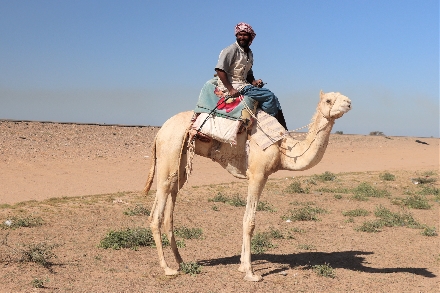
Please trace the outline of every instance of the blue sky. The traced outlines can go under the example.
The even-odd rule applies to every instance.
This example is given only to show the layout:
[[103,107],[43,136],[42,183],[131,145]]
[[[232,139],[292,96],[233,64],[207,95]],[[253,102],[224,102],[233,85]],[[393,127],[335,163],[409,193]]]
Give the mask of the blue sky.
[[254,53],[254,71],[256,78],[261,78],[279,98],[290,130],[308,124],[317,104],[320,90],[340,92],[352,99],[354,109],[337,121],[334,130],[350,134],[367,134],[372,131],[381,131],[388,135],[439,137],[439,0],[371,0],[249,1],[247,6],[236,1],[118,1],[0,0],[0,119],[47,120],[53,121],[134,124],[159,126],[175,113],[194,109],[202,85],[213,75],[219,52],[235,41],[234,27],[237,22],[249,22],[258,34],[251,47]]

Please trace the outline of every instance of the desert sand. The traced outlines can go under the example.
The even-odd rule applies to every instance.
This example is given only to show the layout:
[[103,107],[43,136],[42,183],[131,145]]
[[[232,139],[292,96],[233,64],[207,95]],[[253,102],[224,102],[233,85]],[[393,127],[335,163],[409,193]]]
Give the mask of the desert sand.
[[[179,192],[174,213],[174,228],[201,229],[202,237],[198,239],[177,238],[181,245],[180,252],[185,262],[200,265],[201,272],[194,276],[180,272],[178,276],[166,277],[158,262],[156,248],[147,245],[131,249],[104,249],[101,244],[109,234],[130,229],[149,229],[148,213],[133,213],[137,208],[150,209],[154,199],[154,189],[148,196],[142,193],[150,165],[152,144],[159,127],[124,127],[120,126],[0,121],[0,292],[279,292],[439,292],[439,249],[439,138],[430,138],[332,134],[324,159],[316,166],[303,172],[281,171],[272,175],[261,195],[261,202],[266,209],[257,212],[254,239],[258,235],[277,235],[268,240],[272,244],[259,254],[253,253],[252,261],[255,272],[263,276],[263,281],[257,283],[243,281],[244,274],[238,271],[242,239],[243,201],[246,197],[246,180],[235,179],[210,159],[195,157],[193,172],[186,186]],[[381,226],[373,232],[360,229],[378,221],[377,210],[385,210],[399,217],[405,216],[410,222]],[[356,198],[354,190],[366,184],[372,189],[387,193],[383,196]],[[314,219],[294,219],[293,213],[305,208],[320,211]],[[177,269],[169,247],[165,247],[165,257],[171,267]],[[406,200],[413,197],[425,206],[409,207]],[[325,182],[318,179],[327,170],[336,177]],[[305,190],[288,191],[292,184],[300,184]],[[38,222],[32,226],[12,227],[21,221],[26,223]],[[346,212],[360,211],[364,215],[346,216]],[[216,195],[228,198],[226,202],[214,201]],[[429,179],[429,183],[420,184],[413,178]],[[381,179],[383,174],[395,176],[391,181]],[[317,269],[328,268],[323,272]]]
[[[141,191],[148,173],[151,157],[151,145],[159,127],[131,127],[31,122],[1,121],[0,126],[0,203],[14,203],[31,200],[41,200],[54,197],[67,197],[109,193],[121,191]],[[317,166],[305,171],[279,171],[270,178],[279,178],[315,174],[330,171],[334,173],[349,172],[408,170],[439,170],[439,138],[396,137],[361,135],[344,135],[332,134],[324,158]],[[187,184],[193,186],[215,184],[241,180],[232,176],[219,165],[209,159],[196,156],[194,163],[194,170]]]

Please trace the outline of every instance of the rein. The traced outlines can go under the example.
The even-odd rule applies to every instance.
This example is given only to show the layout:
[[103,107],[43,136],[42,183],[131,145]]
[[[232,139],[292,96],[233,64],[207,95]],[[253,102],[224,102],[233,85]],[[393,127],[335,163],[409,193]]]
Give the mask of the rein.
[[[300,157],[301,156],[305,154],[310,148],[312,144],[315,140],[318,133],[323,129],[330,123],[336,119],[332,118],[331,118],[330,114],[331,110],[336,102],[336,98],[335,100],[332,104],[329,110],[328,116],[327,116],[322,112],[320,108],[319,109],[320,114],[321,112],[322,118],[326,119],[327,121],[323,126],[318,129],[314,131],[314,137],[308,146],[303,153],[299,155],[294,157],[290,156],[285,152],[282,151],[287,149],[280,148],[282,147],[280,146],[279,148],[281,153],[287,157],[292,158]],[[297,130],[302,129],[311,125],[316,122],[315,121],[307,125],[288,132],[289,136],[293,138],[290,134],[291,132],[295,132]],[[299,143],[298,141],[293,147],[297,144]]]

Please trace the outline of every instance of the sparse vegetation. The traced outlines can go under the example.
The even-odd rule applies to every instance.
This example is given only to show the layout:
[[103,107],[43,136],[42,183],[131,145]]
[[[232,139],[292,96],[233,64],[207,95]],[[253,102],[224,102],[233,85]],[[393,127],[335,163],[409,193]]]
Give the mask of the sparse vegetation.
[[305,250],[316,250],[316,247],[314,245],[308,244],[299,244],[298,247],[298,249]]
[[210,199],[207,200],[210,202],[216,202],[227,203],[233,206],[238,207],[246,206],[246,200],[242,199],[239,194],[236,194],[235,197],[231,198],[229,198],[219,192],[214,198]]
[[413,178],[412,181],[416,184],[426,184],[433,183],[437,181],[437,179],[433,177],[416,177],[418,178]]
[[267,202],[261,201],[260,201],[257,206],[257,211],[264,211],[275,212],[275,210],[272,205]]
[[335,194],[334,197],[336,199],[342,199],[343,198],[342,195],[339,194]]
[[284,220],[289,219],[292,221],[317,221],[319,220],[317,216],[319,214],[321,214],[327,212],[323,209],[314,207],[308,205],[303,207],[294,209],[295,210],[290,210],[288,214],[282,217]]
[[373,131],[369,133],[369,135],[374,136],[385,136],[385,134],[383,132],[379,131]]
[[333,278],[337,277],[336,276],[334,269],[328,264],[326,263],[322,265],[315,265],[312,267],[314,272],[319,276]]
[[440,188],[428,186],[421,186],[421,188],[417,193],[420,195],[429,195],[440,196]]
[[326,187],[323,187],[316,189],[316,191],[326,193],[338,193],[347,194],[351,193],[351,190],[348,188],[340,187],[332,188]]
[[378,189],[372,186],[368,183],[367,182],[363,182],[357,186],[353,191],[353,198],[359,200],[364,200],[362,201],[368,200],[369,197],[377,197],[379,198],[384,197],[388,197],[391,195],[390,194],[387,190],[383,189]]
[[306,187],[306,189],[303,189],[301,186],[301,182],[297,181],[294,181],[283,191],[290,194],[299,193],[309,193],[309,191]]
[[51,260],[58,257],[52,250],[60,245],[54,244],[50,244],[43,242],[41,243],[31,244],[25,245],[19,250],[21,255],[20,261],[25,262],[31,262],[36,263],[44,267],[49,268],[53,264]]
[[233,206],[238,207],[246,206],[246,200],[244,200],[237,194],[236,196],[231,199],[228,203]]
[[2,229],[16,229],[22,227],[26,227],[28,228],[40,226],[44,223],[41,217],[35,217],[31,216],[21,217],[16,216],[10,218],[5,221],[0,225]]
[[125,215],[132,216],[143,215],[148,216],[150,215],[150,211],[142,205],[137,205],[133,208],[129,208],[125,211],[124,212]]
[[434,227],[429,227],[425,226],[421,233],[424,236],[433,237],[431,236],[436,236],[438,235],[436,231],[436,228]]
[[218,192],[218,194],[211,199],[208,199],[209,202],[220,202],[225,203],[229,201],[229,198],[223,195],[222,193]]
[[394,199],[392,202],[397,205],[405,206],[409,208],[418,209],[428,209],[432,208],[425,196],[416,195],[412,195],[404,199]]
[[261,232],[263,233],[258,233],[253,236],[251,242],[251,252],[254,254],[261,254],[265,252],[269,249],[275,247],[275,245],[270,241],[272,237],[270,233],[266,232]]
[[346,211],[342,213],[344,216],[353,217],[367,216],[371,213],[370,212],[364,209],[356,209],[352,210]]
[[335,135],[336,134],[342,135],[343,133],[343,131],[335,131]]
[[271,237],[274,239],[283,239],[284,237],[281,231],[277,229],[275,229],[272,227],[271,227],[269,232]]
[[325,172],[319,175],[313,175],[313,179],[323,182],[329,181],[333,181],[336,180],[336,175],[334,173],[327,171],[325,171]]
[[174,234],[178,237],[180,237],[186,239],[200,239],[202,236],[202,229],[198,228],[191,228],[183,227],[179,227],[174,230]]
[[[132,229],[128,228],[127,229],[118,231],[111,231],[100,241],[99,247],[106,249],[110,248],[118,250],[122,248],[130,248],[136,250],[140,246],[148,246],[152,247],[156,245],[155,244],[152,233],[150,229],[142,228],[136,228]],[[163,246],[167,245],[163,242]]]
[[32,287],[37,288],[45,288],[44,283],[49,281],[48,280],[48,279],[45,280],[37,278],[34,278],[32,281]]
[[196,262],[190,262],[186,263],[184,262],[180,264],[180,269],[183,273],[188,274],[189,274],[192,276],[194,276],[201,273],[201,265],[200,265]]
[[384,172],[386,173],[381,173],[379,176],[380,179],[386,181],[394,181],[395,179],[395,175],[392,174],[388,172]]
[[360,227],[354,228],[358,231],[367,232],[378,232],[384,227],[401,227],[406,226],[406,227],[419,229],[423,227],[413,218],[411,214],[406,212],[404,213],[393,213],[388,209],[382,206],[378,206],[375,211],[375,216],[379,219],[372,221],[367,221],[363,223]]

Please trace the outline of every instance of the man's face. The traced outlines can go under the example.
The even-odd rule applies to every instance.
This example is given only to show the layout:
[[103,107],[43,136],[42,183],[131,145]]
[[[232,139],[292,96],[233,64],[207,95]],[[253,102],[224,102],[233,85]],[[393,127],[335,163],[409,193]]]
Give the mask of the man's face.
[[246,32],[242,31],[241,31],[237,33],[236,38],[237,42],[240,46],[244,48],[249,46],[249,45],[251,38],[250,34]]

